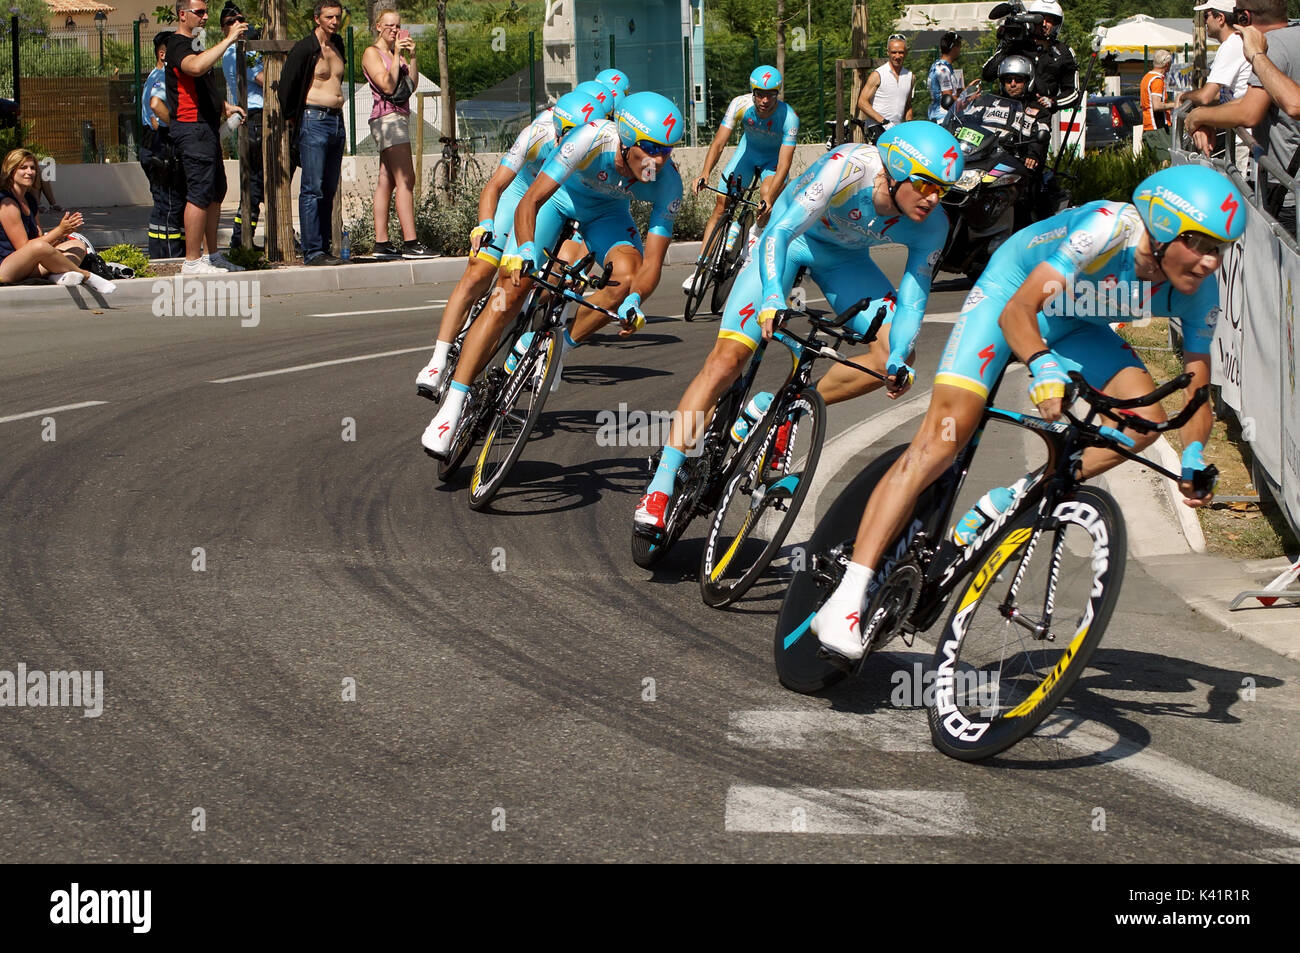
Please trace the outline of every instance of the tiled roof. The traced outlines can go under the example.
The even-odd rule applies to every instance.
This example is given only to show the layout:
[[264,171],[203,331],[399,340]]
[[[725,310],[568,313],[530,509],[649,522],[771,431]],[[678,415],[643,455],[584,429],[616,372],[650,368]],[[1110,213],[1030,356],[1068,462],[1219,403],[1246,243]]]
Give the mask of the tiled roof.
[[92,13],[100,11],[107,13],[113,12],[117,8],[109,4],[96,2],[92,0],[44,0],[54,14],[71,14]]

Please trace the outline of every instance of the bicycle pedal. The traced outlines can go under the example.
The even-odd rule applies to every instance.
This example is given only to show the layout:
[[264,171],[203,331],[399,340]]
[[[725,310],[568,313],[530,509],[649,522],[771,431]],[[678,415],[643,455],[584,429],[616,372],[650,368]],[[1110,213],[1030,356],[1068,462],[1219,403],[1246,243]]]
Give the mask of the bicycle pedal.
[[650,526],[640,523],[634,522],[634,534],[651,542],[657,545],[662,543],[667,535],[665,530]]
[[841,654],[827,648],[820,644],[815,656],[820,660],[824,661],[849,674],[855,674],[861,666],[861,660],[852,660]]
[[436,401],[436,396],[432,388],[422,385],[417,385],[417,395],[426,399]]

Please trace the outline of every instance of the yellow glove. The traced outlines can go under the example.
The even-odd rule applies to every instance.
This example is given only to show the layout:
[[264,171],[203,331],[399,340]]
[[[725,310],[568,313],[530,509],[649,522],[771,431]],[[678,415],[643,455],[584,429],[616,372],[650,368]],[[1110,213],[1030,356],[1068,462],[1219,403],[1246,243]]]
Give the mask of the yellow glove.
[[772,308],[762,309],[758,314],[757,319],[760,327],[774,320],[778,309]]
[[517,276],[522,272],[524,262],[522,257],[516,254],[503,256],[500,266],[500,273],[508,277]]

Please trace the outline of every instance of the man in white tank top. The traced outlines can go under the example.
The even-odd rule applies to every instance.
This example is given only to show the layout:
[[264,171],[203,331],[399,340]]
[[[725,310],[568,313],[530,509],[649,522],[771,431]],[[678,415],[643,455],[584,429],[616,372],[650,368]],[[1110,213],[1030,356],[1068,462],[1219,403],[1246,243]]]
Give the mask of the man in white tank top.
[[889,60],[870,74],[858,98],[857,109],[871,119],[888,127],[912,119],[912,109],[911,104],[914,79],[913,74],[902,65],[907,49],[905,38],[895,33],[889,38],[887,50]]

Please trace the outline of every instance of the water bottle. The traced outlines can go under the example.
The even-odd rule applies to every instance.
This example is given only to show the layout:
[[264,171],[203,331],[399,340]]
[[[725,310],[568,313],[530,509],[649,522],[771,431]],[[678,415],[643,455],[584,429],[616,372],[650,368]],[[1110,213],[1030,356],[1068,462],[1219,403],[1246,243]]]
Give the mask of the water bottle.
[[520,359],[527,351],[534,336],[534,332],[530,331],[520,336],[506,360],[504,368],[507,374],[512,374]]
[[725,249],[729,254],[734,248],[737,240],[740,234],[740,224],[736,220],[730,223],[725,242]]
[[342,239],[340,256],[344,261],[349,261],[351,257],[351,247],[349,230],[345,227],[342,232]]
[[989,522],[998,518],[1012,506],[1027,484],[1027,479],[1023,477],[1010,487],[997,487],[984,494],[976,504],[954,527],[952,535],[953,541],[960,546],[969,545]]
[[743,410],[731,429],[731,437],[738,443],[742,442],[751,430],[753,424],[757,424],[769,409],[774,395],[769,392],[760,392],[753,397]]

